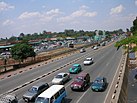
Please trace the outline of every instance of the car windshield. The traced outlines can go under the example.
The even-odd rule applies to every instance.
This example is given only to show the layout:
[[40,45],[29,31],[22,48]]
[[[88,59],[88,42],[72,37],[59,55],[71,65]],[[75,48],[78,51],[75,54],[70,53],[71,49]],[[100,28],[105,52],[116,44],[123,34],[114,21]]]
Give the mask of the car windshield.
[[77,66],[73,66],[72,69],[73,70],[77,68]]
[[91,58],[87,58],[86,61],[91,61],[92,59]]
[[103,83],[103,80],[95,80],[94,83]]
[[74,80],[77,82],[83,81],[83,77],[78,77]]
[[28,91],[32,93],[37,93],[38,89],[35,87],[33,87],[28,90]]
[[57,75],[56,78],[62,78],[62,75]]
[[49,103],[49,99],[48,98],[38,97],[35,102],[36,103]]

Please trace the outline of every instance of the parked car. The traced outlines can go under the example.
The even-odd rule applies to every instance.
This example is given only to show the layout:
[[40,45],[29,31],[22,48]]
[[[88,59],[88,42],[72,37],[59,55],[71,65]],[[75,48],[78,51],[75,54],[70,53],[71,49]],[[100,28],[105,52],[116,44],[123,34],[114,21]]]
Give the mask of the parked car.
[[106,89],[107,85],[107,81],[105,77],[97,77],[93,82],[91,86],[91,89],[94,91],[104,91]]
[[86,52],[85,48],[81,48],[83,49],[80,49],[80,53]]
[[90,83],[90,75],[87,73],[79,73],[81,74],[77,75],[71,85],[71,89],[74,90],[83,90],[84,91],[87,85],[88,86]]
[[70,74],[68,73],[60,73],[56,75],[52,81],[52,84],[63,84],[67,81],[70,80]]
[[28,102],[33,101],[35,101],[36,97],[44,91],[49,88],[49,87],[48,83],[45,83],[41,82],[33,86],[29,89],[28,90],[23,96],[24,101]]
[[18,103],[18,100],[15,94],[7,94],[0,97],[0,103]]
[[2,52],[0,55],[0,57],[5,58],[3,57],[7,58],[10,58],[11,57],[11,53],[7,51],[6,52]]
[[91,58],[86,58],[83,63],[85,64],[83,65],[88,65],[93,64],[93,58],[89,57]]
[[69,70],[70,73],[78,73],[83,70],[82,69],[82,68],[80,64],[74,64]]

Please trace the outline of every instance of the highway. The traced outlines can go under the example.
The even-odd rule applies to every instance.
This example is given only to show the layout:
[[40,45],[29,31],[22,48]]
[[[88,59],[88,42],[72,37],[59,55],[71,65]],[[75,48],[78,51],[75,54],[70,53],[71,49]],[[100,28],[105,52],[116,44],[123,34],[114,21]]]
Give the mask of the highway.
[[[31,83],[28,85],[24,86],[24,87],[19,89],[14,92],[17,96],[19,100],[19,103],[24,103],[23,99],[22,101],[22,96],[31,86],[36,84],[38,82],[46,82],[50,84],[48,85],[51,85],[51,81],[56,74],[60,72],[68,72],[68,69],[75,63],[79,63],[82,65],[83,71],[81,72],[87,72],[89,73],[91,78],[91,82],[98,76],[102,76],[106,77],[108,82],[108,86],[106,90],[103,92],[93,92],[90,87],[86,87],[88,88],[83,92],[75,92],[70,89],[70,85],[73,79],[77,74],[71,74],[71,80],[66,83],[65,85],[67,93],[66,103],[91,103],[92,100],[92,103],[104,103],[105,100],[108,95],[108,92],[110,89],[111,84],[116,71],[117,71],[122,55],[122,50],[120,49],[117,51],[114,45],[106,45],[108,46],[101,47],[97,50],[92,50],[91,48],[85,49],[88,50],[84,53],[80,53],[78,52],[69,56],[70,57],[65,57],[63,58],[39,67],[40,68],[33,69],[29,71],[25,72],[22,73],[3,80],[0,80],[0,94],[4,93],[23,84],[41,76],[55,69],[62,67],[64,67],[55,72],[49,74],[40,79],[35,82]],[[86,57],[92,57],[94,58],[94,62],[92,65],[86,66],[83,65],[83,62]]]

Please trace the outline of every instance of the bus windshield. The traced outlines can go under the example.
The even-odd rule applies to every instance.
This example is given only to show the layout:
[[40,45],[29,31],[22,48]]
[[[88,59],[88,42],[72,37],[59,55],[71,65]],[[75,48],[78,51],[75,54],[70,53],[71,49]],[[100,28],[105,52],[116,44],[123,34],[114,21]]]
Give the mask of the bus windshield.
[[38,97],[35,102],[36,103],[49,103],[49,99],[48,98]]

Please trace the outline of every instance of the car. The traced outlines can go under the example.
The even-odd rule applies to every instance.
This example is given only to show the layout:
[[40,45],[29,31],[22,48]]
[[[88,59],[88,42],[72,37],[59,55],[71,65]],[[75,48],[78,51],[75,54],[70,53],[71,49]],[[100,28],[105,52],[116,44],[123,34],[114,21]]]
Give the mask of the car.
[[101,46],[105,46],[107,44],[104,42],[102,42]]
[[82,68],[80,64],[75,64],[69,69],[69,73],[75,73],[73,74],[78,73],[83,70],[82,69]]
[[44,91],[49,88],[49,87],[48,83],[39,82],[38,84],[37,82],[37,84],[33,86],[29,89],[28,90],[23,96],[24,101],[26,102],[35,101],[35,100],[39,94],[40,94]]
[[93,58],[89,57],[91,58],[86,58],[83,63],[85,64],[83,65],[88,65],[93,64]]
[[94,46],[93,49],[93,50],[97,50],[98,48],[98,46]]
[[81,48],[83,49],[80,49],[80,53],[86,52],[85,48]]
[[0,103],[18,103],[18,100],[16,95],[14,94],[7,94],[0,97]]
[[75,77],[75,78],[71,84],[71,90],[74,90],[72,91],[76,90],[80,90],[84,91],[86,87],[90,84],[90,77],[89,73],[81,72],[83,73],[81,73]]
[[6,52],[2,52],[0,55],[0,57],[5,58],[10,58],[11,57],[11,53],[7,51]]
[[107,81],[105,77],[97,77],[93,82],[91,85],[91,89],[94,91],[98,92],[99,91],[104,91],[106,89],[107,85]]
[[52,81],[52,84],[63,84],[67,81],[70,80],[70,74],[68,73],[60,73],[56,75]]

